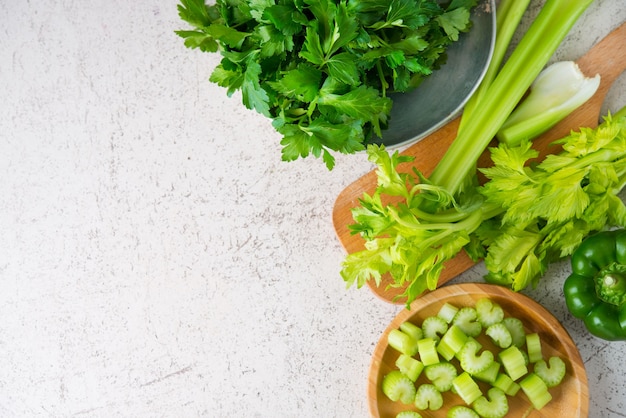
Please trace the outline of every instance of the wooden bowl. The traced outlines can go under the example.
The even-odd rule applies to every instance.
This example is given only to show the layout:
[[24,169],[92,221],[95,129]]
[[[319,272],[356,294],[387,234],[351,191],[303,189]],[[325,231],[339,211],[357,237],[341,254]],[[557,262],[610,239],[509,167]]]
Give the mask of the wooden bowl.
[[[392,329],[396,329],[407,320],[419,325],[426,317],[436,315],[443,304],[448,302],[458,307],[473,306],[478,299],[488,297],[502,307],[506,315],[518,318],[524,323],[527,333],[539,333],[542,343],[542,350],[544,359],[557,355],[565,361],[567,368],[566,376],[561,384],[550,390],[553,400],[539,411],[533,409],[527,398],[521,391],[514,397],[509,397],[509,413],[506,417],[545,418],[565,417],[572,418],[584,418],[588,416],[589,396],[586,372],[577,348],[568,333],[551,313],[539,304],[528,297],[497,285],[467,283],[443,286],[432,292],[426,294],[412,303],[410,309],[405,309],[398,314],[384,332],[374,351],[369,376],[368,399],[372,417],[393,418],[402,410],[417,408],[390,401],[382,392],[381,387],[382,378],[390,371],[396,369],[395,362],[399,354],[387,345],[387,336]],[[418,411],[424,417],[445,417],[448,409],[464,402],[457,396],[448,391],[444,396],[444,407],[437,411]],[[494,347],[483,333],[478,339],[486,347]],[[421,375],[417,383],[425,381],[425,377]]]

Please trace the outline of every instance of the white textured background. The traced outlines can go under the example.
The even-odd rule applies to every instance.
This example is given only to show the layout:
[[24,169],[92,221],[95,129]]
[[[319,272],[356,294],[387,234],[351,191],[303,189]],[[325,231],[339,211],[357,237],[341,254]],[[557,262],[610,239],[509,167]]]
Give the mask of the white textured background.
[[[335,236],[330,216],[335,198],[344,187],[372,168],[362,155],[339,157],[337,167],[329,173],[318,159],[281,163],[279,138],[266,119],[243,108],[237,95],[231,98],[207,79],[220,57],[185,49],[173,30],[186,28],[178,18],[175,1],[69,0],[2,1],[0,12],[0,417],[365,417],[369,359],[382,331],[400,308],[378,301],[367,289],[346,291],[338,272],[345,253]],[[560,288],[569,266],[565,262],[552,267],[539,288],[529,293],[561,319],[578,345],[588,370],[592,417],[626,417],[624,343],[609,343],[588,337],[583,327],[566,314]],[[556,54],[559,59],[574,59],[626,18],[624,0],[596,0]],[[623,76],[609,95],[605,110],[626,106],[626,84]],[[481,281],[481,265],[457,279]],[[530,18],[544,1],[533,1]]]

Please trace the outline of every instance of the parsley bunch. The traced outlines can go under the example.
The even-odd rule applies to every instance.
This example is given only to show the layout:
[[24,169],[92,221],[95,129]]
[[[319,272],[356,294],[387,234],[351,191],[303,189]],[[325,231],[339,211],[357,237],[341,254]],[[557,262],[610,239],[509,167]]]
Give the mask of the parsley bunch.
[[282,160],[291,161],[311,155],[322,158],[329,170],[333,168],[335,160],[331,152],[350,154],[364,149],[367,143],[381,136],[388,123],[392,102],[387,92],[405,92],[413,88],[445,62],[447,47],[471,26],[470,10],[478,0],[451,0],[445,4],[432,0],[219,0],[207,6],[203,0],[181,0],[178,9],[181,18],[192,26],[193,30],[182,30],[175,32],[185,39],[185,46],[207,52],[221,52],[222,60],[209,79],[226,89],[229,96],[240,90],[244,105],[272,119],[273,126],[282,136]]

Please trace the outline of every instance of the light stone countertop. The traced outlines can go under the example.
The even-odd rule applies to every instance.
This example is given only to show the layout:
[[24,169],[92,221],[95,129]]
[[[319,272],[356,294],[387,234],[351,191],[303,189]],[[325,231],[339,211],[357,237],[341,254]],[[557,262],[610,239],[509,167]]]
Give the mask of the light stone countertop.
[[[368,417],[366,393],[370,357],[383,330],[402,307],[381,302],[367,289],[346,288],[338,273],[344,254],[330,221],[334,200],[342,189],[372,168],[363,155],[340,156],[332,173],[317,159],[281,163],[279,139],[267,119],[244,108],[238,95],[231,98],[207,79],[220,57],[186,49],[173,30],[187,28],[178,18],[175,0],[157,2],[45,0],[0,1],[0,417]],[[592,417],[626,417],[626,380],[625,343],[610,343],[590,337],[566,312],[560,287],[569,270],[567,262],[554,264],[536,289],[525,292],[551,310],[573,336],[587,368]],[[625,0],[596,0],[565,40],[553,59],[575,59],[626,19]],[[607,98],[605,110],[626,106],[626,77],[621,77]],[[483,268],[480,264],[455,281],[482,281]],[[533,1],[527,17],[533,16],[544,1]]]

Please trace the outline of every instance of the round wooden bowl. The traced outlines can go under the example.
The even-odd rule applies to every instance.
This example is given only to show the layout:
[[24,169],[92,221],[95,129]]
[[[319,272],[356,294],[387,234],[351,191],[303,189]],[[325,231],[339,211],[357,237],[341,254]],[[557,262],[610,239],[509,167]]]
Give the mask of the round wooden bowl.
[[[419,298],[412,303],[410,309],[405,309],[398,314],[386,329],[376,347],[374,352],[369,375],[368,398],[370,411],[373,417],[393,418],[401,411],[409,409],[417,410],[423,417],[445,417],[449,407],[464,403],[458,396],[448,392],[444,393],[444,407],[437,411],[419,411],[415,407],[391,401],[382,393],[381,386],[382,378],[390,371],[396,369],[395,362],[399,354],[395,349],[388,348],[387,337],[391,330],[399,328],[400,324],[406,321],[410,321],[418,325],[428,316],[436,315],[443,304],[448,302],[458,307],[474,306],[477,299],[488,297],[502,307],[506,316],[512,316],[520,319],[524,323],[527,333],[538,333],[541,339],[543,356],[545,360],[552,356],[559,356],[565,361],[567,368],[566,376],[560,385],[550,389],[553,400],[540,410],[534,410],[521,389],[516,397],[509,397],[509,413],[506,417],[545,418],[565,417],[572,418],[584,418],[588,416],[589,396],[586,372],[577,348],[568,333],[553,315],[538,303],[524,295],[497,285],[467,283],[444,286]],[[478,339],[486,348],[495,348],[483,333]],[[425,377],[421,376],[416,383],[425,382]]]

